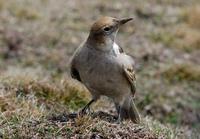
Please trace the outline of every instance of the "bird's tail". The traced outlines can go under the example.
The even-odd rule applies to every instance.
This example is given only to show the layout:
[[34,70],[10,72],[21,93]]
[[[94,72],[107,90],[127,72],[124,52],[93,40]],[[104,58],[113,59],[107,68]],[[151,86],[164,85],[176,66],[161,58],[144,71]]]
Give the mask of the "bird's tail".
[[120,108],[120,116],[121,120],[128,119],[129,119],[133,122],[139,124],[140,122],[140,116],[135,104],[134,103],[133,98],[131,97],[127,97],[124,102],[122,106]]

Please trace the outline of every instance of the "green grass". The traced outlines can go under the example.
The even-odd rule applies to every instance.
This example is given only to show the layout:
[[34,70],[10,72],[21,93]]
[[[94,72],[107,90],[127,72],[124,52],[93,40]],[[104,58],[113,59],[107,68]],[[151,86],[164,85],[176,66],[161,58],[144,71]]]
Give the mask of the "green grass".
[[9,8],[11,14],[19,19],[31,20],[35,20],[41,18],[41,16],[36,9],[28,8],[24,6],[21,6],[21,7],[17,5],[13,4],[12,6],[11,4],[10,10]]
[[165,46],[170,47],[174,42],[174,37],[171,33],[170,35],[170,32],[158,32],[156,33],[157,32],[150,34],[149,37],[155,42],[160,42],[164,44]]
[[178,65],[173,65],[163,72],[162,75],[167,79],[171,81],[179,82],[182,81],[193,81],[200,82],[200,67],[196,65],[180,64]]

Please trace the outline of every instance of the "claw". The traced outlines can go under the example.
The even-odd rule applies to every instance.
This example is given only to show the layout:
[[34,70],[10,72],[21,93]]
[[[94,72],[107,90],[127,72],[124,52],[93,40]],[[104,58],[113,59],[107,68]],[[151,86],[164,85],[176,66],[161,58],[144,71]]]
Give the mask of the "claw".
[[90,113],[90,107],[84,107],[79,113],[79,115],[85,115],[89,113]]
[[96,100],[91,100],[79,113],[78,115],[82,116],[87,114],[91,114],[91,112],[90,105]]

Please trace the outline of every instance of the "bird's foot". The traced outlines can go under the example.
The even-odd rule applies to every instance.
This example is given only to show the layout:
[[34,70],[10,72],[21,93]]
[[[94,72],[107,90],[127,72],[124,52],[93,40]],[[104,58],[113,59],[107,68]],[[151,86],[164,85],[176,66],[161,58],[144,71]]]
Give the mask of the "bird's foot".
[[123,124],[124,119],[120,116],[120,113],[117,117],[116,121],[115,122],[116,124],[123,125],[124,123]]
[[122,119],[121,119],[120,115],[118,115],[116,120],[115,123],[117,124],[121,124],[122,123]]
[[90,105],[95,101],[97,100],[93,99],[89,102],[89,103],[85,105],[85,106],[79,113],[80,117],[81,116],[88,114],[91,114]]
[[83,109],[79,111],[79,115],[81,116],[86,115],[90,115],[92,112],[90,108],[91,107],[84,107]]

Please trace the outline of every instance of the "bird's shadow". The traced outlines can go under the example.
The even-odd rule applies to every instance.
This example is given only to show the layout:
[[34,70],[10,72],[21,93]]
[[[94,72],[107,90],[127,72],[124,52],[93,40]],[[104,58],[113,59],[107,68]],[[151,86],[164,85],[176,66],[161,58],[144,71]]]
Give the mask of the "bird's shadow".
[[[79,117],[81,116],[77,113],[68,113],[70,114],[62,113],[64,114],[54,115],[50,116],[48,119],[52,121],[63,122],[67,122],[71,120],[74,121]],[[93,118],[98,118],[104,121],[111,123],[116,123],[117,119],[117,116],[112,115],[108,113],[101,111],[97,111],[99,112],[94,112],[87,115]]]

